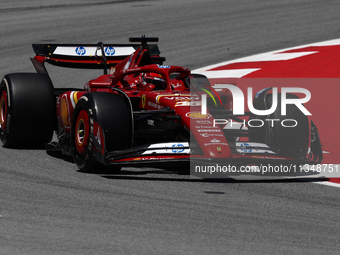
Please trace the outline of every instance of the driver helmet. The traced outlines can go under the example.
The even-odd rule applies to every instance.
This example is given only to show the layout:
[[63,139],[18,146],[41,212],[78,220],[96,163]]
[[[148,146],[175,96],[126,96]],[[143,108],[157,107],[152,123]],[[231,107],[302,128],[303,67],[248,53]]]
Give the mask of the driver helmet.
[[144,88],[152,90],[165,90],[166,88],[166,81],[163,77],[163,76],[157,73],[144,73],[141,78],[141,82],[140,83]]

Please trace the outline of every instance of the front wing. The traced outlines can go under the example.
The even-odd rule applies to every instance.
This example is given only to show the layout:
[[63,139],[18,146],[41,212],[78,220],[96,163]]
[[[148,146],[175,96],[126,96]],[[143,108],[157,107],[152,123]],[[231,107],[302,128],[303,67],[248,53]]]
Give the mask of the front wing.
[[193,150],[195,144],[188,142],[174,142],[150,144],[131,148],[119,151],[108,152],[97,159],[106,165],[137,166],[150,166],[175,164],[173,165],[188,163],[203,163],[208,164],[225,163],[235,165],[243,165],[252,164],[257,165],[267,163],[274,164],[318,164],[322,162],[323,158],[322,148],[318,131],[313,122],[311,123],[310,146],[308,156],[305,158],[293,158],[288,155],[283,155],[274,148],[272,148],[265,144],[257,143],[248,143],[246,148],[242,147],[242,142],[236,142],[234,146],[236,153],[232,153],[232,157],[220,159],[208,157],[194,152],[198,150]]

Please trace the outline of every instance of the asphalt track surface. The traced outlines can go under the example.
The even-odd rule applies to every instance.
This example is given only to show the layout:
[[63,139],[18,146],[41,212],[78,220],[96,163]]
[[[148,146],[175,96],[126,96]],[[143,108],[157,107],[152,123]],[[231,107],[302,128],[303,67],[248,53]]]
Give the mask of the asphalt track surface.
[[[185,169],[169,170],[147,168],[142,169],[124,168],[120,174],[87,174],[79,172],[71,161],[48,155],[45,150],[21,150],[7,149],[0,147],[0,254],[340,254],[340,202],[339,189],[300,180],[243,176],[223,181],[206,181],[190,177]],[[271,1],[220,0],[200,1],[85,1],[0,1],[0,54],[1,76],[11,72],[35,72],[28,57],[34,57],[31,43],[127,43],[130,36],[156,36],[160,38],[159,46],[168,64],[182,65],[193,69],[253,54],[340,37],[340,1],[297,1],[293,0]],[[87,80],[96,76],[90,72],[79,74],[68,70],[51,68],[56,86],[82,87]]]

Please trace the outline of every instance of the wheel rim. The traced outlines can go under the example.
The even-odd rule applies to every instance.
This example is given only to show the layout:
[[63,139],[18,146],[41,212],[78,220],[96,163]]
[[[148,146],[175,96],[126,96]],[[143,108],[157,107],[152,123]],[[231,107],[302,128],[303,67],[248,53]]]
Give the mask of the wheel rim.
[[1,94],[0,103],[0,127],[2,131],[5,131],[7,119],[7,96],[5,90],[3,90]]
[[75,140],[76,149],[79,155],[84,155],[87,149],[89,141],[89,118],[87,113],[85,110],[81,110],[78,115],[76,122],[74,134]]

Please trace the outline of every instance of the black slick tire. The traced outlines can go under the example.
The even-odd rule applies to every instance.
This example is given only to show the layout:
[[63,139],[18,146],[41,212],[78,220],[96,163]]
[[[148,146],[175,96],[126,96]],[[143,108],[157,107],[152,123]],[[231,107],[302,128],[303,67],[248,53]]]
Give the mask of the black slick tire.
[[0,137],[5,147],[39,147],[51,141],[56,122],[56,111],[55,98],[53,86],[48,76],[44,74],[32,73],[13,73],[5,76],[0,83],[0,104],[1,120]]
[[74,111],[72,119],[71,132],[71,148],[73,158],[79,169],[84,172],[97,172],[106,169],[118,170],[121,167],[107,167],[101,162],[97,158],[93,150],[95,145],[93,132],[95,132],[93,126],[95,122],[99,124],[102,130],[104,138],[105,153],[111,151],[126,149],[131,148],[132,142],[133,125],[132,120],[132,112],[131,105],[127,104],[125,99],[121,96],[113,93],[96,92],[85,94],[78,102]]

